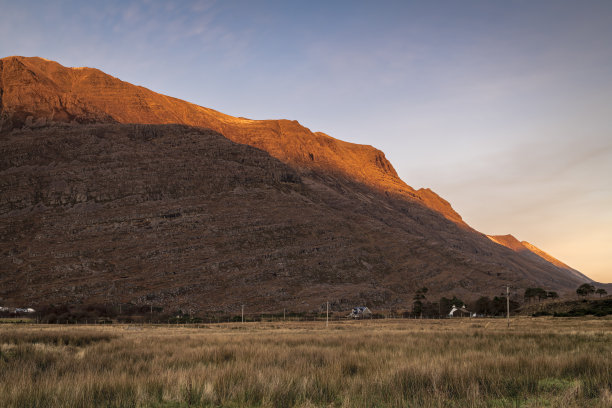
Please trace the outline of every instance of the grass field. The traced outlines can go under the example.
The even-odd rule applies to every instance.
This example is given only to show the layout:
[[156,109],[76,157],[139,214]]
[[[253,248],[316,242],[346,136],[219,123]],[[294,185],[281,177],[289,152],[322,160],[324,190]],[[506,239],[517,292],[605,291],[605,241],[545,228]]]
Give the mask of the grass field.
[[517,318],[509,330],[502,319],[406,320],[334,322],[326,329],[324,323],[260,323],[209,325],[197,327],[125,326],[74,326],[0,325],[0,407],[188,407],[192,406],[339,407],[612,407],[612,319],[570,319],[546,318]]

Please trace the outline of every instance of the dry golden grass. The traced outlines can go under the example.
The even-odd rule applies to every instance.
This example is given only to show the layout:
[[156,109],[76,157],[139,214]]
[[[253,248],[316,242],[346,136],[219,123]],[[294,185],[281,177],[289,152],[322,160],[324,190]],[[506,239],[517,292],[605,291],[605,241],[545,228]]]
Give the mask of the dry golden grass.
[[333,322],[327,330],[323,323],[262,323],[209,325],[197,327],[109,326],[108,327],[0,325],[0,407],[179,407],[198,406],[329,407],[555,407],[612,407],[612,319],[580,319],[520,318],[507,330],[504,320],[490,319],[442,320],[400,320],[349,322]]

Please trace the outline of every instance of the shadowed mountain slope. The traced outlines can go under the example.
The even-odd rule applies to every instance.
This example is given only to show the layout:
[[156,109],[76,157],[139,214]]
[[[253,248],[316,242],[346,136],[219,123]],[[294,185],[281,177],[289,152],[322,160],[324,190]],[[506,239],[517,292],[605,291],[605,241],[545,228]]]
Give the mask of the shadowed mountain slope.
[[447,202],[428,189],[414,190],[401,181],[382,153],[371,147],[346,143],[285,120],[255,121],[232,117],[131,85],[91,68],[72,69],[38,58],[13,57],[0,60],[0,195],[0,302],[15,304],[90,303],[112,298],[118,301],[178,307],[189,310],[237,311],[244,302],[263,311],[315,310],[328,299],[336,309],[364,303],[376,307],[409,307],[416,289],[427,285],[431,297],[454,294],[466,298],[498,294],[505,283],[518,288],[537,286],[568,292],[587,280],[538,256],[527,257],[501,246],[466,225]]

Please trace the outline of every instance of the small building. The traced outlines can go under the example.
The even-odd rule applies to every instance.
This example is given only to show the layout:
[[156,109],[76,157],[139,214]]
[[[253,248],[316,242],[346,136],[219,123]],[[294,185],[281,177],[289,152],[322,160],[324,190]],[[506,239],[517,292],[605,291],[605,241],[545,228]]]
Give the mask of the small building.
[[352,312],[346,317],[351,317],[355,319],[365,318],[369,318],[372,317],[372,313],[369,308],[368,308],[364,306],[360,306],[352,309]]
[[13,310],[13,313],[18,314],[29,313],[33,313],[36,311],[32,308],[17,308]]
[[448,315],[450,317],[470,317],[473,315],[465,308],[465,304],[460,308],[459,308],[454,305],[453,305],[451,310]]

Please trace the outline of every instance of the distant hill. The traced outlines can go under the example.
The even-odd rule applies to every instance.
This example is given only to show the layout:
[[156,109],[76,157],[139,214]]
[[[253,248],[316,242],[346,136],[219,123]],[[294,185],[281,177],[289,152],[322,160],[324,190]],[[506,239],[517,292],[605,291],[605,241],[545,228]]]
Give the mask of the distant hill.
[[417,288],[429,287],[428,298],[455,295],[466,300],[484,295],[496,295],[508,284],[518,289],[535,286],[568,293],[589,278],[524,246],[530,255],[501,246],[467,225],[446,201],[429,189],[416,190],[401,181],[383,153],[372,147],[344,142],[287,120],[253,120],[233,117],[135,86],[90,68],[68,68],[40,58],[9,57],[0,60],[0,249],[0,305],[79,304],[121,302],[197,311],[237,312],[243,303],[259,311],[312,311],[329,301],[335,311],[361,304],[377,308],[410,307]]

